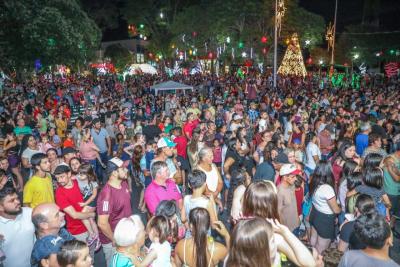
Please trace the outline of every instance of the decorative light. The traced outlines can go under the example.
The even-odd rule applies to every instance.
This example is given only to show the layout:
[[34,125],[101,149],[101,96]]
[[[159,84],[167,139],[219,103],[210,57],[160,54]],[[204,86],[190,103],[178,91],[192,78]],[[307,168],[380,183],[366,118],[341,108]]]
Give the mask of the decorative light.
[[142,29],[144,28],[144,24],[140,24],[139,26],[141,30]]
[[147,40],[147,36],[143,36],[143,40]]
[[138,36],[141,38],[143,38],[143,35],[141,34]]
[[244,44],[241,40],[238,45],[239,48],[243,48],[244,46]]
[[285,14],[286,8],[284,4],[284,0],[278,0],[277,8],[276,13],[276,24],[278,31],[278,35],[280,35],[282,20]]
[[160,12],[160,18],[163,19],[164,17],[164,16],[163,12]]
[[358,59],[359,58],[359,54],[355,54],[353,57],[354,59]]
[[160,54],[159,53],[158,57],[161,61],[162,58],[162,55]]
[[395,54],[395,50],[393,49],[392,49],[389,51],[391,55],[394,55]]
[[192,56],[193,52],[190,48],[189,53],[190,56],[191,54]]
[[288,39],[285,40],[286,45],[289,45],[290,40]]
[[171,48],[174,49],[175,47],[174,43],[173,45],[172,43]]
[[262,36],[261,39],[262,44],[263,43],[267,43],[268,39],[266,36]]
[[321,58],[319,61],[320,66],[321,65],[323,64],[323,60]]
[[326,36],[325,36],[328,43],[328,52],[333,46],[334,36],[333,32],[334,34],[334,25],[330,24],[332,23],[330,22],[327,28]]
[[229,37],[228,38],[227,36],[226,41],[228,44],[231,42],[231,38]]
[[267,52],[267,48],[263,48],[262,51],[263,54],[266,54]]
[[209,52],[208,56],[211,60],[213,57],[213,53],[211,52]]
[[179,57],[180,60],[183,60],[184,56],[183,54],[180,54]]
[[198,49],[195,49],[194,51],[193,49],[192,55],[194,55],[194,56],[198,53],[195,51]]
[[285,76],[289,75],[305,77],[307,74],[302,55],[300,46],[298,42],[298,38],[296,33],[292,35],[290,44],[288,46],[281,64],[278,70],[278,73]]
[[376,57],[378,57],[382,54],[379,52],[377,54],[376,52]]
[[195,31],[193,31],[192,34],[193,37],[196,37],[197,36],[197,32]]
[[247,55],[247,53],[246,52],[242,52],[241,56],[242,54],[242,57],[246,57]]
[[305,40],[305,44],[308,45],[312,42],[309,40]]

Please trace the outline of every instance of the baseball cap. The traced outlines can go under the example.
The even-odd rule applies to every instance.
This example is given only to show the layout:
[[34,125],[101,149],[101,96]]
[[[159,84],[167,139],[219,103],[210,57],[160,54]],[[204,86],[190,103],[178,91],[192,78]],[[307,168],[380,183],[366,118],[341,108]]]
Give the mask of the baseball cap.
[[276,157],[274,160],[276,163],[283,164],[287,164],[289,163],[288,158],[288,157],[284,152],[280,152]]
[[76,150],[71,147],[68,147],[64,148],[62,152],[63,152],[62,155],[64,156],[70,153],[76,153]]
[[176,145],[175,143],[170,140],[170,139],[166,137],[163,137],[159,139],[157,143],[157,147],[159,148],[170,147],[175,147]]
[[38,265],[42,259],[48,258],[51,254],[56,254],[60,251],[61,247],[65,240],[61,237],[59,236],[49,235],[37,240],[34,245],[31,256],[31,264],[34,266],[38,266]]
[[295,165],[293,164],[284,164],[281,168],[279,173],[281,177],[282,176],[289,175],[289,174],[296,175],[301,173],[301,171],[297,169]]
[[122,218],[118,223],[114,231],[114,239],[116,244],[123,247],[130,246],[136,243],[137,240],[140,232],[144,230],[144,226],[139,216],[137,215],[133,215],[127,218]]
[[71,171],[70,167],[66,164],[64,163],[62,163],[58,165],[55,169],[53,173],[55,175],[57,175],[70,172]]
[[300,145],[301,144],[301,140],[299,138],[295,138],[294,140],[293,138],[293,143],[296,144]]
[[124,162],[119,158],[117,157],[113,157],[115,158],[110,159],[107,164],[106,173],[107,176],[110,176],[112,172],[116,171],[119,168],[123,167]]

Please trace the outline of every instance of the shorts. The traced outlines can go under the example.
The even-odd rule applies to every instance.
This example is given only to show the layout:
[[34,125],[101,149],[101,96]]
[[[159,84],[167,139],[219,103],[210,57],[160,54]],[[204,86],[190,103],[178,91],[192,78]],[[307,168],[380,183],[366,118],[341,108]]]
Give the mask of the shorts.
[[186,171],[190,171],[190,165],[188,159],[186,159],[181,156],[177,156],[177,160],[180,164],[181,169],[185,170]]
[[321,212],[320,212],[313,206],[312,210],[311,211],[309,221],[310,221],[310,225],[314,227],[317,232],[317,233],[321,238],[334,240],[336,236],[335,231],[335,221],[336,217],[335,214],[325,214]]
[[230,186],[230,180],[225,177],[227,176],[223,175],[223,177],[224,185],[225,189],[229,190]]
[[11,168],[15,168],[19,166],[20,160],[17,154],[11,154],[9,155],[8,156],[8,161]]

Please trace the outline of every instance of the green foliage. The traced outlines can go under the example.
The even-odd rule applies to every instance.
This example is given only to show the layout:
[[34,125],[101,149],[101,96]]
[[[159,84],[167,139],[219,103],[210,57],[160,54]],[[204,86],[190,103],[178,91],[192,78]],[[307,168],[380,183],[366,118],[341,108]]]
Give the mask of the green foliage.
[[22,70],[23,69],[30,70],[34,68],[34,60],[39,58],[44,66],[59,64],[73,65],[85,63],[92,58],[99,44],[101,34],[99,29],[95,23],[88,17],[75,0],[68,1],[56,0],[5,0],[1,6],[0,23],[3,27],[0,31],[0,40],[1,62],[6,65],[5,68]]
[[133,56],[128,49],[127,49],[119,44],[115,44],[108,46],[105,51],[104,55],[106,58],[110,58],[112,62],[118,71],[124,70],[128,65],[129,64],[133,62]]

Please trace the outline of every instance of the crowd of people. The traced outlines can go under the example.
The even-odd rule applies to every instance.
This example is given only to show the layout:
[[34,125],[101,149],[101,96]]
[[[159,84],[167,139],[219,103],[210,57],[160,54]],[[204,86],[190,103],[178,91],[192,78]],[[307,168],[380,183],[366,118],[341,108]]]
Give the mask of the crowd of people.
[[150,89],[152,84],[169,79],[163,75],[140,75],[120,82],[115,76],[95,77],[81,77],[77,75],[47,79],[40,76],[25,82],[5,81],[0,100],[0,135],[2,143],[0,158],[0,266],[9,267],[48,266],[75,267],[101,266],[100,249],[108,267],[150,266],[157,267],[180,266],[195,267],[224,266],[228,267],[283,266],[375,266],[400,266],[394,260],[397,252],[391,249],[400,234],[396,229],[400,202],[400,83],[397,77],[377,83],[370,79],[355,90],[347,86],[334,87],[326,76],[322,86],[318,77],[310,76],[305,79],[293,77],[279,78],[277,88],[273,88],[271,75],[250,72],[244,79],[233,75],[175,75],[172,79],[195,86],[194,92],[155,95]]

